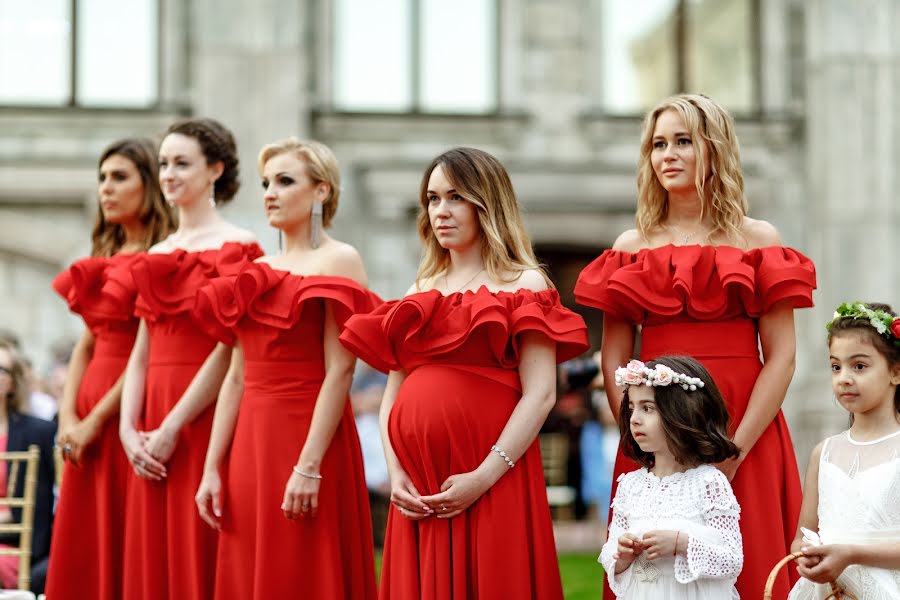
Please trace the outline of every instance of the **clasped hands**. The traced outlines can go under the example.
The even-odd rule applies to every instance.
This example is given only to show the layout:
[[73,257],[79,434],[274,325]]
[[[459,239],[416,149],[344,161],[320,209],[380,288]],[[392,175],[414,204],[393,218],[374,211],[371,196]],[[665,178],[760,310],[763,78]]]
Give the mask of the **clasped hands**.
[[133,429],[119,433],[127,457],[137,475],[145,479],[157,481],[164,479],[167,475],[165,464],[171,457],[176,447],[178,436],[177,432],[163,425],[152,431],[146,432]]
[[617,560],[616,573],[624,571],[642,554],[650,561],[663,557],[675,555],[676,545],[679,538],[687,539],[686,534],[671,530],[652,530],[645,533],[641,539],[630,533],[624,534],[618,538],[617,550],[612,557]]
[[449,519],[460,515],[489,489],[490,483],[488,479],[476,471],[452,475],[443,482],[439,493],[426,496],[421,495],[405,472],[400,471],[391,475],[391,502],[402,516],[414,521],[433,516],[442,519]]

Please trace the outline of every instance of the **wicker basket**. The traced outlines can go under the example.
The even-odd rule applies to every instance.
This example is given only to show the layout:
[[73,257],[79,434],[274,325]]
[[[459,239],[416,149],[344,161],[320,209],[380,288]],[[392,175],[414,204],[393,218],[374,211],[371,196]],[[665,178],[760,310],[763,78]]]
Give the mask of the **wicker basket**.
[[[804,555],[799,551],[791,554],[780,560],[771,571],[767,580],[764,595],[764,600],[772,600],[772,590],[779,571],[788,563],[795,560]],[[835,582],[830,582],[831,592],[824,600],[859,600],[852,594],[845,591]]]

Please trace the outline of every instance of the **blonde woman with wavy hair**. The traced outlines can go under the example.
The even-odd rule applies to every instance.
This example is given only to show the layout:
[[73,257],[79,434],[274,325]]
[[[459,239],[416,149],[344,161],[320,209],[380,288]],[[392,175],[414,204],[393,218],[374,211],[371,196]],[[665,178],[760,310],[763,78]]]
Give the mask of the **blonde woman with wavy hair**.
[[421,208],[417,226],[425,249],[417,279],[404,298],[383,304],[371,313],[350,318],[340,341],[371,365],[389,374],[380,416],[391,485],[391,501],[380,586],[381,599],[525,598],[562,599],[562,591],[536,435],[555,401],[555,364],[585,351],[586,329],[582,318],[563,307],[534,256],[510,179],[503,165],[490,154],[471,148],[455,148],[437,157],[426,168],[420,188]]
[[[762,589],[771,566],[789,550],[800,505],[800,481],[791,440],[781,409],[795,365],[794,309],[811,306],[816,281],[814,264],[800,252],[783,246],[777,230],[769,223],[748,217],[733,117],[715,101],[703,95],[683,94],[663,100],[647,114],[641,139],[636,227],[620,235],[613,246],[581,272],[575,290],[578,303],[603,310],[602,369],[608,381],[614,379],[614,370],[634,356],[639,329],[641,361],[669,354],[693,355],[701,360],[722,391],[732,417],[734,441],[742,451],[738,458],[725,461],[718,466],[730,480],[742,509],[741,522],[746,551],[743,571],[735,586],[742,597],[752,597]],[[785,597],[796,574],[783,572],[775,587],[775,597]],[[619,474],[638,468],[619,453],[614,473],[613,494]],[[614,414],[619,414],[622,393],[611,387],[607,392]],[[604,598],[615,597],[607,588]]]

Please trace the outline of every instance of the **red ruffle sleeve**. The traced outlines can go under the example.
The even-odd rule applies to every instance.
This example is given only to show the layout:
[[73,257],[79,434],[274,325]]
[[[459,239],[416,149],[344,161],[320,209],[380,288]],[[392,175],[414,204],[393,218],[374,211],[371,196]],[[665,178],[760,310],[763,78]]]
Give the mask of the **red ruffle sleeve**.
[[136,315],[154,322],[161,316],[188,313],[193,310],[198,290],[213,279],[238,273],[242,267],[262,255],[259,245],[228,242],[220,248],[196,252],[190,252],[178,249],[170,253],[152,253],[144,254],[132,264],[131,272],[138,295],[135,306]]
[[126,282],[130,278],[122,276],[136,256],[124,254],[111,257],[90,257],[78,260],[56,277],[52,283],[53,288],[67,303],[71,311],[80,315],[89,323],[98,320],[111,321],[125,321],[133,318],[135,294],[135,289]]
[[230,345],[235,341],[234,327],[245,317],[275,328],[288,329],[295,327],[301,317],[304,302],[315,299],[329,301],[338,326],[341,330],[353,314],[370,312],[382,302],[378,296],[349,278],[333,276],[301,276],[274,269],[264,263],[249,263],[236,275],[214,279],[198,291],[193,315],[199,325],[214,337]]
[[815,266],[809,258],[792,248],[772,246],[745,251],[730,246],[678,246],[668,245],[635,253],[608,250],[584,269],[579,276],[575,289],[576,300],[579,304],[595,307],[634,323],[643,323],[649,315],[672,317],[683,313],[699,320],[713,320],[732,317],[741,314],[755,318],[764,314],[778,302],[786,302],[794,308],[812,307],[812,293],[816,286]]
[[341,336],[342,343],[363,360],[375,368],[385,372],[407,367],[403,358],[412,356],[419,364],[432,358],[437,362],[453,353],[465,351],[465,346],[473,339],[485,340],[498,366],[512,368],[518,365],[518,336],[527,331],[538,331],[557,344],[557,360],[561,362],[588,349],[586,326],[582,318],[560,305],[557,290],[503,292],[491,293],[485,286],[477,290],[443,296],[435,290],[410,295],[400,300],[385,303],[369,314],[352,316]]

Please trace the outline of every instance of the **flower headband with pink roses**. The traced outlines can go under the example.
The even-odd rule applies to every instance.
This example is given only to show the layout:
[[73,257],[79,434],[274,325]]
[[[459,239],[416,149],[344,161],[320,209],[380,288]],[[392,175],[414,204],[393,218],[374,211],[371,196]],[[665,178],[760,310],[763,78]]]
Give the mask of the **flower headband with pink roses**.
[[615,372],[615,382],[617,386],[623,387],[631,385],[644,385],[652,387],[662,387],[672,385],[679,385],[686,391],[695,391],[705,385],[701,379],[677,372],[665,365],[657,363],[653,369],[646,367],[644,363],[638,360],[631,360],[626,366],[617,368]]

